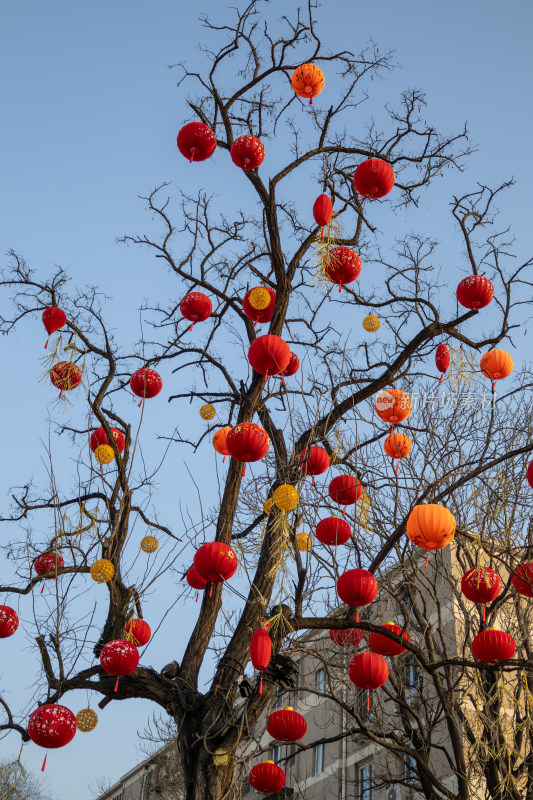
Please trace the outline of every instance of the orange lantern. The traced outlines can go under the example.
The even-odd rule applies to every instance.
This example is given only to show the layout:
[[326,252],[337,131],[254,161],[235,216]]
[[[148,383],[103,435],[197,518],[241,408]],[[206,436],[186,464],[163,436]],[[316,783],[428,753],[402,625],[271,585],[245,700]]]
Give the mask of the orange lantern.
[[[386,454],[393,459],[402,459],[410,454],[412,447],[412,443],[410,439],[407,435],[393,431],[384,441],[384,450]],[[398,463],[395,468],[396,473],[398,470]]]
[[312,98],[317,96],[323,90],[325,83],[325,79],[324,74],[320,68],[312,64],[306,63],[296,68],[292,76],[291,81],[292,88],[298,96],[305,98],[309,98],[309,102],[312,103]]
[[391,389],[380,393],[376,399],[375,409],[377,414],[383,421],[392,423],[401,422],[408,418],[412,411],[412,402],[409,394],[401,390],[395,389]]
[[406,531],[409,539],[417,546],[427,551],[426,568],[428,563],[429,551],[441,549],[447,546],[454,539],[456,526],[455,517],[445,507],[438,504],[415,505],[407,521]]
[[512,373],[514,365],[512,357],[504,351],[495,349],[489,351],[483,355],[480,361],[480,367],[483,374],[493,381],[494,385],[498,379],[499,380],[507,377]]
[[230,427],[223,427],[215,432],[212,439],[213,446],[217,453],[223,455],[223,464],[226,456],[229,455],[229,451],[226,448],[226,440],[227,434],[233,429]]

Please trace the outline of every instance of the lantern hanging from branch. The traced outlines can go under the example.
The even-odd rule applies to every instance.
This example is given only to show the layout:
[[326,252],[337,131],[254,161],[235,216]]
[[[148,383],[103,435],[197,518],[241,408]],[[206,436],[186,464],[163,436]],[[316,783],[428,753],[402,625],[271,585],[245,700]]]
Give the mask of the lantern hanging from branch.
[[[44,310],[42,314],[42,322],[49,336],[56,332],[58,330],[62,329],[66,322],[66,315],[64,311],[58,307],[54,306]],[[44,349],[48,347],[49,338],[47,340]]]
[[114,576],[115,571],[114,566],[110,560],[102,558],[91,564],[90,571],[91,578],[98,583],[105,583],[111,580]]
[[251,344],[248,351],[248,360],[254,371],[263,375],[265,382],[269,375],[273,375],[278,374],[288,367],[290,361],[291,353],[289,348],[285,341],[280,337],[270,334],[266,334],[255,339]]
[[305,718],[289,706],[273,712],[269,715],[267,727],[268,734],[275,740],[285,742],[294,742],[302,738],[307,733],[307,724]]
[[492,569],[488,567],[476,567],[467,571],[463,576],[461,580],[461,590],[464,596],[472,602],[479,604],[483,604],[483,621],[485,621],[485,604],[493,601],[498,597],[502,590],[502,582],[498,574]]
[[292,485],[284,484],[275,489],[273,493],[273,500],[275,505],[281,510],[287,512],[293,510],[298,505],[299,499],[299,493]]
[[[393,459],[402,459],[410,454],[412,447],[412,443],[410,439],[407,435],[393,431],[384,441],[384,450],[387,456]],[[396,465],[396,473],[398,470],[398,465]]]
[[491,664],[506,661],[512,658],[516,650],[516,645],[513,638],[508,634],[495,628],[489,628],[477,634],[472,641],[471,649],[474,656],[482,662]]
[[137,668],[139,661],[139,654],[136,646],[127,640],[119,639],[111,641],[104,645],[100,654],[100,663],[105,672],[117,678],[113,692],[117,692],[118,688],[119,678],[130,674]]
[[216,411],[213,405],[208,403],[201,406],[199,412],[200,415],[203,420],[208,421],[212,420],[216,415]]
[[321,229],[321,239],[324,239],[324,229],[329,223],[332,217],[333,211],[333,207],[332,202],[329,196],[325,194],[321,194],[315,201],[313,208],[313,214],[315,222]]
[[407,536],[415,545],[427,551],[426,562],[426,568],[428,563],[429,551],[441,549],[450,544],[455,535],[456,523],[454,516],[444,506],[437,504],[421,504],[414,507],[409,516],[406,527]]
[[63,361],[55,364],[50,370],[50,378],[51,382],[56,388],[60,390],[60,398],[64,391],[70,391],[74,389],[81,383],[82,377],[82,372],[78,366],[72,362]]
[[[91,434],[90,441],[90,448],[94,453],[100,445],[109,445],[109,441],[103,427],[99,427]],[[125,447],[125,438],[123,433],[118,429],[112,426],[110,429],[119,453],[122,453]]]
[[181,299],[180,306],[180,310],[184,318],[192,323],[188,329],[191,330],[196,322],[202,322],[209,318],[212,312],[212,303],[209,297],[203,293],[199,292],[190,292]]
[[328,546],[336,546],[344,544],[350,539],[351,531],[349,524],[344,520],[338,517],[331,516],[320,521],[317,525],[315,534],[319,541]]
[[268,631],[263,628],[259,628],[253,633],[250,644],[250,655],[254,669],[260,672],[260,680],[258,694],[262,695],[263,672],[268,666],[270,662],[272,650],[272,645]]
[[337,582],[337,592],[340,598],[346,605],[357,608],[356,617],[356,621],[359,621],[359,608],[368,605],[377,597],[378,591],[378,583],[373,574],[366,570],[362,569],[352,569],[341,574]]
[[360,481],[354,475],[341,475],[334,478],[329,484],[328,491],[330,498],[336,503],[346,506],[355,504],[363,496],[363,487]]
[[440,382],[442,382],[445,373],[449,367],[451,359],[449,350],[446,344],[440,344],[437,348],[435,354],[435,361],[437,369],[442,373],[441,375]]
[[483,276],[477,275],[473,275],[465,278],[459,283],[456,292],[457,300],[462,306],[472,310],[476,310],[486,307],[492,300],[494,296],[494,287],[490,280]]
[[13,635],[16,631],[19,625],[19,619],[16,611],[11,607],[4,605],[0,605],[0,639],[7,638]]
[[[37,708],[30,716],[28,722],[28,735],[35,744],[46,749],[55,749],[65,746],[74,738],[77,728],[76,719],[73,713],[66,707],[58,704],[46,704]],[[45,756],[41,771],[45,769],[47,754]]]
[[378,416],[384,421],[388,423],[394,423],[401,422],[408,418],[412,411],[412,402],[409,394],[401,390],[395,389],[389,389],[379,394],[376,399],[375,409]]
[[161,376],[154,370],[147,368],[141,368],[133,373],[130,379],[130,386],[133,393],[141,399],[138,405],[141,406],[143,399],[149,399],[155,397],[161,392],[163,384]]
[[[276,298],[276,294],[275,290],[269,287],[254,287],[247,292],[243,299],[242,304],[245,315],[254,322],[254,326],[260,323],[270,322],[272,319]],[[267,292],[270,298],[269,303],[265,308],[257,308],[251,304],[250,299],[255,291],[259,290]]]
[[98,720],[97,714],[91,708],[86,708],[79,711],[76,716],[77,730],[81,732],[91,732],[96,727]]
[[243,135],[235,140],[232,145],[230,151],[230,155],[234,164],[244,170],[253,170],[259,167],[265,158],[265,148],[261,141],[257,138],[251,135]]
[[533,597],[533,562],[524,562],[517,567],[514,572],[512,578],[512,585],[518,593],[526,597]]
[[126,624],[126,634],[125,638],[137,647],[144,646],[150,641],[151,635],[151,628],[145,620],[138,618],[131,618]]
[[190,587],[197,590],[196,593],[196,602],[198,601],[199,591],[204,590],[207,585],[207,581],[200,575],[194,565],[192,565],[187,572],[186,577],[187,582]]
[[307,532],[301,531],[295,534],[296,545],[299,552],[306,552],[312,549],[312,537]]
[[230,454],[226,447],[226,440],[228,433],[233,429],[230,427],[223,427],[215,432],[212,439],[213,446],[217,453],[223,455],[223,464],[226,456]]
[[[64,568],[64,560],[60,554],[48,552],[37,557],[33,564],[35,571],[38,576],[44,576],[45,580],[56,579],[57,577],[57,570]],[[41,589],[41,594],[44,589],[44,582]]]
[[96,461],[101,465],[106,465],[110,463],[114,460],[114,452],[112,448],[109,444],[103,444],[95,448],[94,455]]
[[508,377],[513,372],[514,364],[512,357],[506,351],[495,349],[489,351],[483,355],[480,361],[480,366],[482,373],[493,381],[493,385],[498,380]]
[[[383,634],[372,632],[368,638],[368,645],[372,651],[382,656],[396,656],[405,652],[406,648],[400,644],[395,642]],[[379,627],[384,628],[399,636],[409,642],[409,634],[404,630],[402,634],[402,628],[392,622],[388,622]]]
[[282,768],[277,765],[272,761],[266,761],[253,766],[249,774],[249,781],[252,787],[258,791],[265,794],[271,794],[280,791],[285,786],[286,778],[285,773]]
[[300,455],[300,469],[304,475],[311,475],[313,486],[315,476],[322,474],[327,471],[330,465],[330,457],[325,449],[317,446],[303,449]]
[[526,478],[528,483],[531,488],[533,488],[533,461],[529,463],[526,473]]
[[343,285],[348,284],[357,279],[361,271],[362,266],[360,257],[355,251],[350,248],[342,246],[338,246],[328,251],[324,259],[323,277],[329,281],[339,285],[339,293]]
[[367,690],[367,711],[370,711],[370,690],[374,690],[382,686],[387,680],[389,676],[389,669],[387,663],[383,657],[376,653],[370,652],[360,653],[355,655],[350,662],[348,670],[350,681],[359,688]]
[[285,377],[289,377],[293,375],[298,371],[300,364],[298,356],[294,353],[290,351],[290,359],[287,368],[282,371],[281,374],[282,375],[281,382],[282,384]]
[[378,317],[371,314],[366,316],[363,320],[363,328],[368,332],[376,332],[380,327],[380,321]]
[[352,646],[355,647],[364,637],[364,632],[357,628],[353,628],[349,629],[330,629],[329,634],[331,641],[335,644],[341,647],[348,647]]
[[[208,583],[222,583],[231,578],[236,572],[238,565],[238,560],[234,551],[230,546],[220,542],[210,542],[201,546],[197,551],[194,557],[194,566],[199,575]],[[211,596],[212,590],[211,585],[209,596]]]
[[294,70],[291,80],[291,85],[295,93],[302,98],[308,98],[311,105],[312,99],[318,95],[323,89],[325,85],[325,79],[323,71],[315,65],[310,63],[305,63]]
[[[270,440],[265,430],[257,424],[249,422],[244,422],[238,424],[228,432],[226,439],[226,447],[230,455],[236,460],[242,463],[254,462],[264,458],[270,447]],[[246,466],[243,473],[245,474]]]
[[150,554],[154,552],[158,549],[159,543],[156,537],[151,535],[147,535],[141,540],[140,547],[143,552]]
[[388,194],[393,188],[395,181],[395,177],[393,169],[386,161],[376,158],[370,158],[359,164],[355,171],[353,179],[354,186],[359,195],[365,198],[378,199]]
[[191,162],[205,160],[212,156],[216,148],[217,143],[214,131],[207,125],[203,123],[195,121],[187,124],[181,128],[177,136],[177,145],[181,154]]

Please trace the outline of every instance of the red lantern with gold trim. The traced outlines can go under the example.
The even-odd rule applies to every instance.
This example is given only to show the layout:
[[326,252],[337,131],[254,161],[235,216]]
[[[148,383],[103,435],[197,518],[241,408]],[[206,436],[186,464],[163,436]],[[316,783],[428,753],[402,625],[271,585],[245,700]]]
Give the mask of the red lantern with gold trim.
[[143,646],[149,642],[151,637],[151,629],[149,625],[145,620],[138,618],[132,618],[126,624],[126,632],[128,641],[129,641],[137,647]]
[[272,712],[269,716],[267,727],[267,731],[272,738],[279,741],[288,742],[294,742],[304,737],[307,730],[307,724],[305,718],[291,707],[288,707]]
[[526,597],[533,597],[533,562],[524,562],[515,569],[512,578],[512,585],[518,593]]
[[330,629],[329,634],[331,641],[335,644],[342,647],[355,646],[364,638],[364,633],[362,630],[355,628],[349,629]]
[[60,390],[60,396],[65,391],[70,391],[74,389],[81,383],[82,377],[82,372],[78,366],[72,362],[63,361],[55,364],[50,370],[50,380],[55,387]]
[[286,778],[285,773],[282,768],[271,761],[266,761],[253,766],[249,774],[249,781],[253,788],[260,792],[267,794],[278,792],[285,786]]
[[377,597],[378,591],[378,583],[374,575],[367,570],[356,568],[347,571],[341,574],[337,582],[337,592],[340,598],[346,605],[357,608],[356,621],[359,621],[359,607],[365,606],[371,603]]
[[[109,443],[104,427],[100,427],[94,430],[90,438],[90,448],[93,453],[98,446],[110,444]],[[125,438],[123,433],[118,429],[112,426],[110,429],[119,453],[122,453],[125,447]]]
[[234,164],[244,170],[252,170],[258,168],[265,158],[265,149],[260,139],[251,135],[243,135],[235,140],[232,145],[230,151],[230,155]]
[[265,382],[269,375],[275,375],[283,372],[289,365],[291,354],[289,347],[281,337],[270,334],[266,334],[255,339],[251,344],[248,351],[248,360],[254,371],[264,376]]
[[378,199],[383,197],[391,191],[395,182],[395,176],[392,167],[384,160],[377,158],[370,158],[359,164],[355,171],[353,179],[354,186],[358,194],[366,198]]
[[325,260],[324,276],[331,282],[339,285],[339,293],[344,285],[350,283],[357,279],[361,271],[362,266],[360,256],[349,247],[339,246],[329,251]]
[[270,440],[265,430],[260,426],[254,423],[248,422],[238,423],[238,424],[228,432],[226,439],[226,447],[232,458],[242,463],[254,462],[264,458],[269,449],[270,444]]
[[183,297],[180,303],[180,310],[184,318],[192,323],[188,329],[191,330],[196,322],[202,322],[209,318],[212,312],[212,303],[210,299],[206,294],[199,292],[190,292]]
[[142,403],[143,399],[149,399],[155,397],[161,392],[163,384],[161,376],[154,370],[147,368],[141,368],[134,372],[130,379],[130,386],[134,394],[140,398],[139,407]]
[[474,656],[482,662],[492,664],[508,660],[512,658],[516,650],[516,645],[513,638],[509,634],[494,628],[489,628],[477,634],[472,641],[471,648]]
[[[266,286],[264,287],[254,287],[246,293],[243,299],[242,304],[245,315],[254,322],[254,326],[260,323],[270,322],[272,319],[276,298],[276,294],[275,290]],[[263,288],[269,293],[271,299],[269,305],[263,309],[255,309],[250,302],[250,296],[254,289]]]
[[485,621],[485,604],[493,601],[498,597],[502,590],[502,582],[498,574],[492,569],[488,567],[476,567],[467,571],[463,576],[461,580],[461,590],[465,597],[472,602],[479,604],[483,604],[483,621]]
[[320,521],[316,527],[316,536],[319,541],[328,546],[336,546],[344,544],[350,539],[351,531],[349,524],[344,520],[338,517],[331,516]]
[[7,638],[13,635],[16,631],[19,625],[19,619],[17,613],[13,608],[4,605],[0,605],[0,639]]

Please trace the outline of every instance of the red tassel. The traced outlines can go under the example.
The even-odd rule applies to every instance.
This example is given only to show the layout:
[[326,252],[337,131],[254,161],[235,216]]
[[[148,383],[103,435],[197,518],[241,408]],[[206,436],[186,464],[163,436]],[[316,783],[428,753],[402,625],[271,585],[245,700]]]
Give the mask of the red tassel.
[[282,376],[280,383],[280,388],[283,384],[284,378]]
[[347,507],[345,506],[342,513],[343,517],[344,517],[346,513]]
[[246,472],[246,464],[245,462],[243,473],[243,477],[245,476]]
[[268,373],[269,372],[265,373],[264,378],[264,382],[265,384],[268,376]]
[[223,461],[222,463],[226,462],[225,461],[226,456],[224,454]]
[[62,390],[61,388],[59,398],[57,399],[60,399],[63,393],[63,388]]
[[138,404],[138,408],[140,408],[141,407],[143,398],[142,397]]
[[42,594],[44,590],[44,582],[43,580],[41,591]]
[[257,319],[254,323],[254,328],[257,326],[258,322],[258,321]]
[[398,462],[395,467],[395,470],[394,470],[397,475],[399,467],[399,462]]
[[367,690],[367,695],[366,710],[368,714],[370,711],[370,690]]
[[325,238],[324,237],[324,229],[322,226],[321,233],[321,239]]
[[356,614],[356,622],[359,622],[359,611],[357,607]]
[[192,331],[194,325],[194,321],[190,326],[189,328],[189,332]]
[[47,754],[46,752],[45,756],[41,770],[42,771],[46,770],[45,769],[47,758]]
[[340,283],[339,286],[339,293],[341,292],[342,288],[342,283]]
[[426,555],[425,565],[425,569],[429,568],[428,567],[429,555],[429,550]]
[[263,677],[263,673],[261,672],[260,676],[260,680],[258,694],[261,695],[262,695]]
[[213,585],[211,582],[210,586],[209,597],[210,598],[212,597],[212,593]]
[[483,605],[483,615],[482,617],[484,623],[486,620],[486,607],[484,603]]
[[200,591],[197,591],[196,598],[196,602],[198,602],[199,592]]
[[312,97],[310,97],[310,101],[309,99],[310,104],[312,104]]
[[47,349],[49,341],[49,340],[48,338],[44,347],[44,349]]
[[190,162],[191,164],[194,159],[194,155],[195,156],[197,152],[197,148],[194,146],[192,147],[191,147],[189,151],[191,155],[190,156]]
[[315,477],[313,474],[312,479],[312,484],[314,487],[315,483]]
[[444,373],[442,373],[439,381],[439,386],[440,384],[443,380],[444,376]]
[[117,676],[117,678],[114,689],[114,692],[116,692],[118,691],[119,677],[121,676]]

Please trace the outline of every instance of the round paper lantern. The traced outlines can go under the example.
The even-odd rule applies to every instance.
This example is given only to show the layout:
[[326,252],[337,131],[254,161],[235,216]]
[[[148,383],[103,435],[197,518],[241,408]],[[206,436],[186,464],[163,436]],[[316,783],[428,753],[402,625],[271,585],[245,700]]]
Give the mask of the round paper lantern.
[[527,480],[530,487],[533,488],[533,460],[528,466],[527,470],[526,475]]
[[512,577],[512,584],[516,591],[522,595],[528,597],[533,597],[533,562],[525,562],[518,566],[515,570]]
[[207,159],[213,155],[217,143],[215,133],[208,125],[198,122],[191,122],[182,127],[179,132],[177,138],[177,145],[180,153],[191,161],[202,161]]
[[295,538],[298,551],[303,552],[309,551],[312,547],[312,537],[306,532],[301,531],[296,534]]
[[[406,648],[383,635],[378,633],[373,632],[369,634],[368,641],[369,646],[372,651],[382,656],[396,656],[405,652]],[[402,632],[402,628],[390,621],[379,627],[384,628],[399,636],[409,642],[409,634],[405,631]]]
[[330,629],[329,634],[331,641],[335,644],[342,647],[351,646],[356,646],[364,637],[364,633],[361,629],[353,628],[351,629]]
[[363,487],[360,481],[354,475],[341,475],[334,478],[329,485],[328,490],[329,495],[332,500],[340,505],[351,505],[356,503],[363,495]]
[[255,311],[259,311],[267,309],[271,302],[271,295],[267,288],[263,287],[255,287],[250,290],[248,299],[251,306]]
[[354,186],[357,192],[363,197],[376,199],[387,195],[393,188],[395,181],[395,176],[392,167],[386,162],[381,159],[375,158],[370,158],[359,164],[355,171],[353,179]]
[[359,688],[371,690],[381,687],[387,680],[389,676],[389,669],[387,663],[383,657],[376,653],[370,652],[358,653],[351,659],[348,670],[350,681]]
[[482,373],[494,382],[507,377],[512,373],[514,367],[514,363],[512,358],[509,354],[502,350],[493,349],[483,355],[480,361],[480,366]]
[[269,715],[267,727],[268,734],[275,740],[285,742],[294,742],[304,737],[307,730],[307,724],[304,717],[290,706],[273,712]]
[[48,749],[53,749],[65,746],[73,739],[77,729],[76,718],[72,712],[64,706],[57,704],[46,704],[37,708],[30,716],[28,722],[28,734],[32,741],[39,746]]
[[[64,311],[57,307],[51,307],[44,310],[42,316],[42,320],[47,333],[50,335],[63,327],[66,322],[66,315]],[[45,349],[46,349],[48,345],[49,339],[46,340]]]
[[223,427],[215,432],[212,439],[213,446],[216,451],[217,452],[225,457],[230,454],[226,447],[226,440],[228,433],[233,429],[230,427]]
[[150,554],[154,552],[158,549],[159,543],[156,537],[148,535],[141,540],[140,547],[143,552]]
[[[91,434],[90,441],[90,448],[94,453],[99,445],[110,445],[107,436],[103,427],[99,427]],[[121,454],[125,447],[125,438],[123,433],[117,428],[111,427],[110,429],[118,450]]]
[[200,292],[191,292],[184,296],[180,303],[180,310],[184,318],[192,323],[189,330],[191,330],[196,322],[202,322],[209,318],[212,312],[212,303],[208,296]]
[[94,452],[94,456],[96,461],[101,465],[105,465],[111,463],[114,459],[114,452],[112,448],[109,444],[102,444],[97,447]]
[[344,544],[350,539],[351,531],[349,524],[344,520],[334,516],[331,516],[320,521],[316,528],[316,536],[319,541],[328,546],[335,546]]
[[378,591],[378,583],[373,574],[366,570],[362,569],[352,569],[341,574],[337,582],[337,592],[340,598],[346,605],[357,608],[356,621],[359,621],[359,607],[365,606],[371,603],[377,597]]
[[210,542],[201,546],[197,551],[194,557],[194,566],[199,575],[209,583],[221,583],[232,577],[236,571],[238,566],[238,560],[236,554],[230,546],[220,542]]
[[412,402],[410,397],[406,392],[396,389],[391,389],[380,393],[376,399],[375,409],[378,416],[384,421],[388,423],[394,423],[401,422],[408,418],[412,411]]
[[249,774],[249,781],[253,788],[262,793],[269,794],[280,791],[285,785],[286,777],[283,769],[271,761],[266,761],[253,766]]
[[203,420],[208,421],[212,420],[216,415],[216,410],[212,404],[207,403],[201,406],[199,412],[200,415]]
[[98,720],[97,714],[91,708],[87,708],[80,710],[76,716],[77,730],[84,732],[91,732],[96,727]]
[[286,369],[284,369],[281,373],[283,377],[290,377],[298,371],[300,365],[298,356],[294,353],[290,352],[290,358],[289,363]]
[[441,381],[444,374],[447,370],[449,368],[451,359],[450,354],[448,348],[445,344],[440,344],[437,348],[435,354],[435,361],[437,369],[442,373]]
[[516,650],[516,645],[512,637],[508,634],[494,628],[489,628],[477,634],[472,641],[471,648],[474,656],[482,662],[492,664],[499,662],[506,661],[512,658]]
[[236,460],[242,463],[254,462],[263,458],[269,450],[270,442],[269,438],[265,430],[257,424],[249,422],[242,422],[231,429],[226,438],[226,447],[230,455]]
[[287,512],[294,509],[298,505],[299,499],[299,495],[296,489],[292,486],[288,484],[283,484],[275,489],[273,493],[273,500],[275,505],[281,510]]
[[118,689],[119,677],[129,675],[137,668],[139,661],[139,654],[136,646],[126,640],[119,639],[108,642],[102,649],[100,655],[100,663],[105,672],[117,678],[114,689],[115,693]]
[[479,603],[483,604],[483,621],[485,621],[485,604],[493,601],[498,597],[502,590],[502,581],[496,572],[492,569],[488,567],[478,567],[468,570],[463,576],[461,582],[461,591],[467,599],[475,603]]
[[476,310],[487,306],[492,300],[494,296],[494,287],[490,280],[483,276],[475,275],[464,278],[459,284],[456,291],[457,300],[462,306],[472,310]]
[[64,391],[71,391],[79,385],[82,379],[82,373],[79,367],[71,362],[63,361],[55,364],[50,370],[50,378],[53,385],[60,390],[60,394]]
[[333,207],[332,202],[329,196],[325,194],[321,194],[316,200],[313,206],[313,215],[316,223],[321,229],[321,238],[324,238],[324,227],[330,222],[333,212]]
[[366,316],[363,320],[363,328],[368,332],[376,332],[380,327],[380,321],[378,317],[371,314]]
[[[243,310],[246,316],[253,321],[255,326],[258,323],[270,322],[272,319],[276,298],[276,291],[268,287],[254,287],[246,293],[242,302]],[[270,295],[270,301],[267,307],[263,309],[258,309],[253,306],[250,301],[251,294],[257,289],[265,290]]]
[[19,626],[19,619],[16,611],[11,607],[4,605],[0,605],[0,639],[7,638],[13,635]]
[[207,581],[199,574],[194,565],[192,565],[187,572],[186,577],[187,582],[190,587],[197,590],[196,597],[196,603],[198,600],[199,591],[204,589],[207,585]]
[[98,583],[103,583],[107,582],[113,578],[115,572],[113,563],[107,559],[99,559],[91,565],[90,570],[91,579]]
[[268,516],[270,514],[273,503],[273,498],[267,498],[263,505],[263,509],[264,513]]
[[134,394],[142,399],[152,398],[158,395],[162,389],[163,383],[160,375],[154,370],[147,368],[141,368],[133,373],[130,380],[130,386]]
[[64,567],[64,561],[61,555],[49,552],[41,555],[36,558],[33,564],[33,566],[37,575],[43,575],[47,573],[54,573],[52,574],[46,575],[46,579],[54,579],[56,571]]
[[309,98],[309,102],[312,103],[312,98],[317,96],[323,90],[325,83],[325,79],[323,71],[314,64],[307,63],[297,67],[293,73],[291,80],[291,85],[295,93],[302,98]]
[[320,447],[313,446],[302,450],[300,457],[300,467],[303,474],[312,476],[314,485],[314,476],[321,474],[327,471],[330,465],[330,458],[326,450]]
[[126,624],[126,639],[137,647],[143,646],[148,643],[151,637],[151,627],[143,619],[137,618],[132,618]]
[[248,360],[254,371],[263,375],[266,381],[268,375],[279,374],[288,367],[290,361],[291,353],[289,347],[283,339],[270,333],[256,338],[251,344],[248,351]]
[[261,673],[258,694],[262,694],[262,688],[263,672],[268,666],[270,661],[272,650],[272,646],[269,634],[267,630],[263,628],[259,628],[253,633],[250,644],[250,655],[254,668]]
[[384,440],[384,450],[386,454],[393,459],[401,459],[409,455],[412,447],[412,443],[409,437],[403,433],[393,432]]
[[243,135],[235,140],[232,145],[230,151],[230,155],[234,164],[245,170],[252,170],[258,168],[265,158],[265,149],[261,141],[257,138],[251,135]]
[[[437,550],[445,547],[454,539],[456,526],[455,518],[444,506],[437,504],[416,505],[411,512],[407,521],[406,530],[408,538],[417,546],[427,551]],[[426,557],[426,568],[428,561]]]
[[339,292],[342,288],[342,285],[353,282],[359,275],[361,271],[361,260],[358,254],[349,247],[339,246],[329,251],[327,255],[324,273],[325,277],[331,282],[339,285]]

